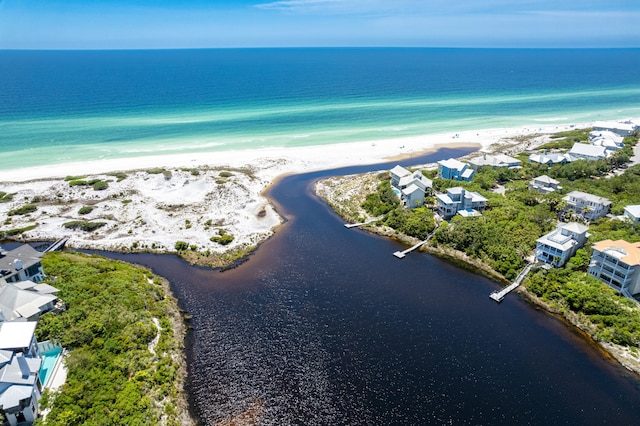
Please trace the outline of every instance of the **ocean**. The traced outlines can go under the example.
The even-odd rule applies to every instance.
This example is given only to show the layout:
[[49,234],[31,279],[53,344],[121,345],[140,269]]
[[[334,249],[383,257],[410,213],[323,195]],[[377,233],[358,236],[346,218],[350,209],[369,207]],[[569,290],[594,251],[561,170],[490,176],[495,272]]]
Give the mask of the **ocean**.
[[113,51],[0,51],[0,128],[1,170],[88,160],[190,152],[240,150],[270,147],[297,147],[361,141],[378,141],[412,136],[480,129],[590,122],[595,120],[640,117],[640,49],[499,49],[329,48],[325,49],[229,49]]

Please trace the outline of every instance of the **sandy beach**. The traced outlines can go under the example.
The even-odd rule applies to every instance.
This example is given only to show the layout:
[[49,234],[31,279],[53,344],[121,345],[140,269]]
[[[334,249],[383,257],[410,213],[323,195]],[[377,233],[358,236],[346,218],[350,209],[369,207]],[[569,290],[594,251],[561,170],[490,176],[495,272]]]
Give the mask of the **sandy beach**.
[[[406,138],[391,140],[299,148],[217,152],[164,156],[151,156],[55,165],[0,171],[0,191],[14,195],[11,201],[0,204],[0,232],[29,227],[34,227],[20,236],[24,241],[53,240],[69,235],[68,246],[76,248],[128,251],[174,252],[176,241],[188,242],[189,249],[182,253],[191,261],[212,266],[220,266],[229,258],[250,250],[272,234],[281,219],[261,192],[280,175],[359,164],[370,164],[390,159],[414,156],[440,147],[473,146],[484,152],[500,152],[511,153],[528,149],[547,140],[549,134],[573,128],[588,127],[591,123],[484,130]],[[95,191],[91,186],[71,185],[68,176],[105,181],[109,187]],[[105,225],[90,231],[68,228],[63,225],[74,221],[100,222]],[[8,213],[29,203],[37,207],[35,211],[21,215]],[[213,236],[232,235],[234,240],[225,245],[210,240]],[[123,172],[118,179],[112,172]],[[526,135],[535,135],[523,142]]]

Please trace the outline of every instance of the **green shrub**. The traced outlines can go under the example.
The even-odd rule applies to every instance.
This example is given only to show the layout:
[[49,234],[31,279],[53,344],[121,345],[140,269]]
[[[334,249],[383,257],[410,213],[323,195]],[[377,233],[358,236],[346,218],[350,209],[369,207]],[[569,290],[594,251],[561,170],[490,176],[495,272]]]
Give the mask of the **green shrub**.
[[219,235],[211,237],[210,241],[223,245],[227,245],[231,243],[234,239],[232,235],[221,232]]
[[189,247],[189,243],[187,242],[181,241],[177,241],[175,244],[175,249],[180,252],[180,251],[184,251],[188,249]]
[[95,182],[92,186],[94,190],[98,191],[107,189],[109,185],[108,184],[106,181],[97,181],[99,182]]
[[36,211],[38,207],[32,204],[28,204],[18,208],[9,211],[8,214],[9,216],[20,215],[25,215]]
[[218,175],[223,178],[227,178],[232,176],[234,175],[230,172],[226,171],[218,173],[220,174]]
[[126,173],[122,172],[114,172],[106,174],[110,176],[116,177],[117,182],[120,182],[128,177],[128,176]]
[[79,215],[85,215],[91,213],[94,209],[94,207],[90,206],[84,206],[80,208],[78,212]]
[[8,202],[12,200],[14,194],[9,194],[5,192],[0,191],[0,203]]
[[106,225],[106,223],[104,222],[77,221],[76,221],[69,222],[63,223],[63,227],[70,229],[79,229],[83,231],[90,232],[95,230]]

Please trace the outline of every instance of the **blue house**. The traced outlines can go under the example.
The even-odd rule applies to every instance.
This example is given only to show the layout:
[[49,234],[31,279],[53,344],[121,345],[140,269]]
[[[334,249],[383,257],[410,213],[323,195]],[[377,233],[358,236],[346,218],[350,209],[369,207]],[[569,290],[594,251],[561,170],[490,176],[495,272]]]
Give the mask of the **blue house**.
[[458,160],[451,158],[447,160],[442,160],[438,162],[438,176],[443,179],[447,179],[468,182],[472,180],[475,172],[469,165]]

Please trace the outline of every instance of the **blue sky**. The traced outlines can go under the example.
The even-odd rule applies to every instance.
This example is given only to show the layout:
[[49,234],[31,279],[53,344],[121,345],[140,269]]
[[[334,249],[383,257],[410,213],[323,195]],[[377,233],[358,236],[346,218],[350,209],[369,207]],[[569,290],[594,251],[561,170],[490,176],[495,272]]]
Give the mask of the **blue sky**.
[[640,0],[301,0],[237,0],[233,1],[175,0],[70,0],[0,0],[0,49],[114,49],[162,48],[330,46],[422,46],[445,47],[640,47]]

